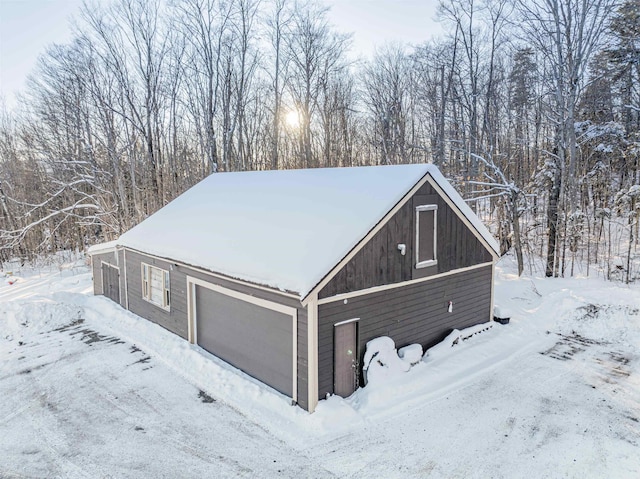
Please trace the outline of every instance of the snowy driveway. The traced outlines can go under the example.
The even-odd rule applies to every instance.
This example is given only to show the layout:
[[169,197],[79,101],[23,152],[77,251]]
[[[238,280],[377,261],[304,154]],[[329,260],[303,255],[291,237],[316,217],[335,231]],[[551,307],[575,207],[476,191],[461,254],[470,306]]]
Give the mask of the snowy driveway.
[[495,299],[515,313],[510,326],[496,325],[441,358],[429,360],[386,389],[363,388],[347,401],[337,398],[321,402],[317,412],[311,416],[287,404],[287,399],[250,381],[155,325],[124,312],[108,300],[89,295],[87,273],[26,278],[13,285],[0,284],[0,477],[127,478],[166,477],[437,478],[640,477],[640,290],[607,283],[518,279],[501,273]]
[[[365,426],[354,449],[354,437],[347,435],[324,445],[315,452],[318,461],[343,477],[366,478],[375,470],[376,477],[501,478],[638,478],[640,471],[640,406],[638,402],[640,390],[637,377],[631,385],[627,367],[611,355],[608,345],[592,345],[567,360],[559,360],[535,351],[507,361],[497,369],[452,389],[387,420]],[[332,455],[332,462],[322,462],[327,455]]]
[[[0,342],[1,367],[0,372],[0,477],[115,477],[282,477],[331,476],[320,468],[309,464],[309,460],[227,405],[212,398],[167,368],[135,345],[87,325],[73,308],[47,303],[36,309],[23,304],[14,316],[26,323],[19,338]],[[69,317],[67,325],[30,333],[29,314],[49,314],[55,318]]]

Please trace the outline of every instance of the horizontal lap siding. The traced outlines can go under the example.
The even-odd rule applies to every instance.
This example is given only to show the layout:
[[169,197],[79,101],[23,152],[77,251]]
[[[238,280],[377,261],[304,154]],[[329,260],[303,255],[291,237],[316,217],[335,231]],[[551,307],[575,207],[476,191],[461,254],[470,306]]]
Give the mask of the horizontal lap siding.
[[[325,298],[340,294],[382,285],[392,284],[432,275],[444,273],[457,269],[492,261],[492,255],[445,201],[430,184],[426,183],[391,218],[319,292],[319,298]],[[415,207],[423,204],[437,204],[437,266],[415,269]],[[404,257],[398,249],[398,244],[405,244],[406,249]]]
[[[127,250],[126,255],[126,273],[129,310],[138,315],[154,322],[185,339],[188,339],[187,305],[186,300],[186,275],[174,266],[170,262],[149,257]],[[140,265],[144,263],[169,271],[170,285],[170,310],[167,311],[143,299],[142,294],[142,270]]]
[[[297,332],[298,339],[297,350],[298,382],[298,404],[304,408],[308,408],[307,387],[308,366],[307,361],[307,312],[297,299],[220,278],[191,268],[187,266],[178,265],[170,261],[157,259],[131,250],[126,250],[127,276],[129,309],[137,315],[154,322],[187,340],[188,338],[187,285],[187,275],[196,278],[233,290],[259,298],[296,308],[298,313]],[[168,312],[142,299],[141,278],[141,262],[167,270],[170,276],[170,311]]]
[[[319,305],[318,359],[319,367],[319,398],[333,392],[333,343],[334,325],[341,321],[358,318],[358,354],[361,362],[364,354],[367,341],[380,336],[390,336],[399,348],[409,344],[418,343],[427,348],[442,340],[453,329],[460,329],[490,320],[492,267],[488,265],[477,269],[453,274],[439,278],[348,299],[347,305],[342,300]],[[453,301],[453,312],[449,313],[447,309],[448,301]]]

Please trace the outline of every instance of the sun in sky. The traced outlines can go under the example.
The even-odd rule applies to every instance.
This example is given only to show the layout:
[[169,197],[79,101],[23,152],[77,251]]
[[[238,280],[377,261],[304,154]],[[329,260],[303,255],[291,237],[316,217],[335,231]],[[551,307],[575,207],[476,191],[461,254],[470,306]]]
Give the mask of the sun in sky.
[[296,129],[300,127],[301,121],[301,117],[300,112],[296,109],[291,109],[286,113],[284,117],[286,125],[292,129]]

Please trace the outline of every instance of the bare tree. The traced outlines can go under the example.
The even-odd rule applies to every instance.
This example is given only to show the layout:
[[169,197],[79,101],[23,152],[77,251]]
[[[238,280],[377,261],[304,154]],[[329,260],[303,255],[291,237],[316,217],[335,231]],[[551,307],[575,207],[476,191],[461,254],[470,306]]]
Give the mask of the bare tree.
[[581,87],[589,60],[599,45],[606,27],[606,21],[614,4],[613,0],[597,0],[588,2],[583,0],[538,0],[536,1],[521,1],[519,5],[521,12],[526,37],[536,48],[545,59],[549,67],[553,88],[554,108],[553,112],[556,125],[556,134],[553,158],[556,162],[556,170],[559,175],[551,189],[548,215],[550,219],[546,275],[551,276],[554,272],[554,263],[558,261],[556,253],[557,212],[555,210],[560,201],[564,185],[568,188],[568,212],[574,212],[577,206],[577,182],[575,181],[577,168],[577,146],[574,126]]
[[300,166],[307,167],[320,167],[318,156],[314,150],[313,120],[317,109],[320,92],[328,77],[341,68],[348,42],[348,36],[336,33],[330,26],[327,19],[327,10],[312,2],[296,3],[291,22],[291,31],[287,41],[287,49],[290,60],[291,77],[288,83],[289,92],[300,120],[299,148]]
[[378,152],[378,164],[396,164],[405,162],[408,155],[408,145],[413,142],[408,137],[410,121],[408,109],[410,80],[410,63],[409,58],[400,46],[387,45],[381,51],[377,52],[373,59],[365,68],[363,72],[363,82],[365,93],[364,101],[371,115],[372,134],[372,141]]
[[[415,100],[421,113],[416,120],[420,121],[420,115],[427,117],[429,124],[423,128],[424,134],[429,136],[428,142],[433,163],[442,168],[446,167],[446,152],[448,142],[446,136],[449,112],[453,101],[452,94],[454,78],[456,72],[457,50],[457,40],[455,36],[452,40],[433,45],[423,45],[417,48],[413,54],[411,68],[413,72],[411,90],[415,96]],[[427,145],[427,138],[422,141]]]
[[189,46],[186,63],[189,93],[190,110],[196,124],[206,162],[205,175],[218,170],[218,146],[216,125],[219,108],[222,77],[222,57],[225,39],[229,33],[233,2],[227,4],[214,0],[181,0],[176,3],[177,21]]
[[276,0],[273,6],[273,10],[268,18],[266,22],[268,29],[268,35],[272,49],[273,59],[273,64],[271,68],[268,72],[271,80],[271,87],[273,91],[272,123],[270,152],[272,169],[278,169],[279,165],[282,110],[284,86],[286,81],[287,62],[287,57],[283,52],[285,39],[291,18],[291,13],[287,7],[287,0]]

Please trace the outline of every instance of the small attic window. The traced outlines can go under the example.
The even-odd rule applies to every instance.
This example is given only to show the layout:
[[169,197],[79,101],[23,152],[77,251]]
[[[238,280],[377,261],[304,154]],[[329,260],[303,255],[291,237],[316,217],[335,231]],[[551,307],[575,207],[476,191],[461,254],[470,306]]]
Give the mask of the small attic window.
[[436,248],[437,246],[437,205],[421,205],[416,207],[416,241],[415,245],[416,257],[416,268],[423,268],[437,264]]
[[143,263],[142,264],[142,295],[144,299],[166,310],[170,310],[170,289],[169,272],[165,270]]

